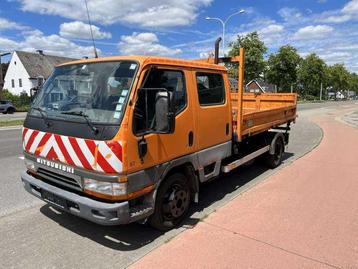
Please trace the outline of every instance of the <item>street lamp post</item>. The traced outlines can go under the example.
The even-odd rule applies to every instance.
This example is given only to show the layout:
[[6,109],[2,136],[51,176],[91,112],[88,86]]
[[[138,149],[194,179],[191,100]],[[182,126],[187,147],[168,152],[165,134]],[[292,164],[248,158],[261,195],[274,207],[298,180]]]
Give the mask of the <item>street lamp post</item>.
[[1,53],[0,56],[0,101],[2,97],[2,92],[4,83],[3,78],[2,68],[1,57],[11,54],[12,53],[9,52],[5,53]]
[[241,10],[230,15],[224,20],[221,19],[216,17],[206,17],[206,20],[214,20],[219,21],[222,25],[222,45],[223,55],[225,55],[225,32],[226,24],[233,16],[241,14],[245,12],[245,10],[241,9]]

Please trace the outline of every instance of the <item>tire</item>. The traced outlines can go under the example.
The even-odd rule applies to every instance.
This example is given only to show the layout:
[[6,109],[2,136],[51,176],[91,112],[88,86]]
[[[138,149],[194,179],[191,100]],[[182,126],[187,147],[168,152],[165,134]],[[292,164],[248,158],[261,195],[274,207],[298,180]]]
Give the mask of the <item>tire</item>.
[[15,111],[15,109],[11,107],[7,109],[7,113],[9,114],[13,114]]
[[158,190],[156,198],[154,213],[149,217],[148,222],[152,227],[161,231],[167,231],[177,226],[186,216],[188,212],[190,207],[191,197],[191,190],[187,179],[184,175],[179,173],[175,173],[164,180]]
[[265,161],[268,166],[273,169],[279,166],[282,162],[283,155],[284,151],[284,143],[282,138],[277,138],[274,145],[274,154],[267,153],[265,157]]

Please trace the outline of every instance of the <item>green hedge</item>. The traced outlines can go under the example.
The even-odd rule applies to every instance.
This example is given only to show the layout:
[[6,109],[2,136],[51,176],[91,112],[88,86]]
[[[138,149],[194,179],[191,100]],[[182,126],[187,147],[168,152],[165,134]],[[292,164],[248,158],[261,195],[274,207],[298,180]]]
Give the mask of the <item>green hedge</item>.
[[5,100],[10,100],[16,108],[16,110],[20,112],[24,112],[28,111],[30,107],[31,101],[30,97],[24,92],[19,95],[15,95],[9,92],[8,90],[4,89],[2,93],[2,99]]

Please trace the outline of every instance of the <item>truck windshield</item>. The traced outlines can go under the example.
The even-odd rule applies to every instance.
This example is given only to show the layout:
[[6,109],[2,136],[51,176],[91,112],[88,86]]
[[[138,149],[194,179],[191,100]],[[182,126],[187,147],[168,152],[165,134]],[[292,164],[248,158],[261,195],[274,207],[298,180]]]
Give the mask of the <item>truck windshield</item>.
[[116,124],[120,122],[133,81],[138,66],[136,62],[128,61],[119,61],[115,62],[109,62],[87,63],[61,66],[56,68],[37,95],[33,103],[33,109],[30,110],[30,115],[36,116],[40,116],[40,109],[48,118],[75,119],[79,119],[76,113],[81,113],[85,115],[91,123]]

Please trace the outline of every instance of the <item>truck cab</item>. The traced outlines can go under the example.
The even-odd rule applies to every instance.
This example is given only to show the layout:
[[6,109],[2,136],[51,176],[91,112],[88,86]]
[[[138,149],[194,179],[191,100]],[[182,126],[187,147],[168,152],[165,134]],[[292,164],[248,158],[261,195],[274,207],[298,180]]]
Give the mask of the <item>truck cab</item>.
[[[248,159],[264,154],[281,160],[284,147],[288,142],[287,126],[286,132],[268,132],[272,128],[295,121],[295,95],[275,100],[282,105],[275,107],[274,114],[269,114],[272,124],[254,130],[256,119],[262,124],[262,116],[246,119],[236,116],[245,112],[245,105],[237,106],[239,98],[243,99],[242,87],[236,95],[230,92],[230,85],[226,67],[211,62],[186,60],[158,57],[132,56],[122,56],[81,60],[64,64],[57,67],[38,93],[24,123],[22,137],[26,168],[21,177],[27,191],[57,208],[99,224],[106,225],[125,224],[136,221],[147,221],[155,228],[166,231],[183,221],[192,201],[198,202],[200,184],[235,168]],[[252,112],[252,101],[247,101],[247,111]]]

